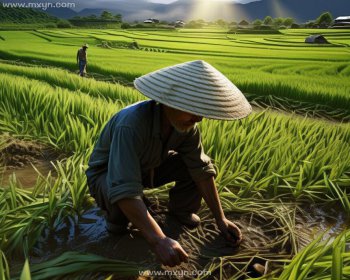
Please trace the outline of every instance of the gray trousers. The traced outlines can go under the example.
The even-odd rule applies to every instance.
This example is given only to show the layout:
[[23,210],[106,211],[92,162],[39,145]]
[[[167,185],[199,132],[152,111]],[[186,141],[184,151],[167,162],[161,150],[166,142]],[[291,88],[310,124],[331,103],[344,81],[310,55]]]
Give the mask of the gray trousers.
[[[195,213],[199,210],[202,198],[184,163],[178,153],[170,156],[158,167],[154,169],[153,187],[157,187],[175,181],[175,186],[170,189],[169,194],[169,202],[168,206],[170,211],[177,213]],[[95,200],[99,207],[106,212],[106,220],[110,223],[121,226],[127,225],[129,221],[117,204],[118,203],[110,204],[107,195],[107,185],[106,181],[107,173],[102,173],[95,181],[94,186],[89,186],[95,190]],[[143,178],[143,181],[148,181],[149,178]]]

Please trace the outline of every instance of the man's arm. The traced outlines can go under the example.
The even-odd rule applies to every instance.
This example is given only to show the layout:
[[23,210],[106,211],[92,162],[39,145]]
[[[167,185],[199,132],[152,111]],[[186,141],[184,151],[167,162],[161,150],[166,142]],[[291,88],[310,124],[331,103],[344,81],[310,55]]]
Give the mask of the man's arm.
[[232,242],[234,246],[238,246],[242,240],[242,235],[240,229],[233,223],[226,218],[222,209],[221,203],[219,197],[215,184],[213,175],[207,179],[195,182],[202,196],[213,214],[219,229],[228,241]]
[[[137,133],[137,129],[124,126],[114,127],[112,141],[108,144],[110,147],[110,152],[108,166],[107,182],[109,183],[108,188],[108,198],[111,204],[117,204],[125,215],[141,232],[150,245],[157,256],[164,265],[174,266],[179,264],[187,259],[187,255],[178,242],[170,238],[166,237],[159,226],[149,213],[143,201],[134,197],[143,196],[142,175],[140,158],[145,145],[141,134]],[[107,136],[110,133],[109,128],[103,131]]]
[[178,242],[168,237],[163,233],[161,229],[157,223],[149,213],[143,201],[139,199],[129,198],[125,198],[118,201],[117,203],[120,208],[126,216],[131,222],[134,225],[139,229],[145,238],[152,247],[154,251],[164,265],[173,266],[179,265],[182,261],[183,262],[187,261],[188,257],[187,253],[186,253]]

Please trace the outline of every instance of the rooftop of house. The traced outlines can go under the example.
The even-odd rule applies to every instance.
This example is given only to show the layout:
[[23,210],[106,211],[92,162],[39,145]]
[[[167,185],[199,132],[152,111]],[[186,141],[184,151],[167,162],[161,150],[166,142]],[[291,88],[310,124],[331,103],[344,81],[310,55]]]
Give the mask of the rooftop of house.
[[350,20],[350,16],[339,16],[341,17],[338,17],[334,20],[338,21],[345,20]]

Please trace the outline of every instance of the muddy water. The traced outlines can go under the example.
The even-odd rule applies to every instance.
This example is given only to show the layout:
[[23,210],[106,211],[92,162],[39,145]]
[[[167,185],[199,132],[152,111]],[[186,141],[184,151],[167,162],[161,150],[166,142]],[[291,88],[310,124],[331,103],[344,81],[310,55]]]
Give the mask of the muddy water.
[[[67,251],[77,251],[95,254],[109,258],[141,263],[151,270],[157,270],[161,268],[150,247],[138,231],[131,231],[127,234],[121,235],[114,235],[107,232],[103,213],[96,206],[88,210],[77,222],[76,225],[68,224],[63,224],[53,233],[47,232],[36,245],[31,258],[33,263],[38,263],[60,255]],[[202,220],[201,227],[194,229],[189,229],[179,224],[177,220],[167,214],[166,210],[162,209],[156,217],[166,236],[178,240],[190,257],[189,262],[175,268],[176,270],[193,271],[202,269],[216,257],[230,256],[234,259],[236,255],[249,255],[261,257],[275,255],[272,259],[280,259],[284,256],[288,257],[288,249],[270,246],[274,237],[266,232],[272,229],[263,224],[252,221],[250,214],[232,214],[227,216],[238,224],[242,231],[244,238],[242,245],[237,249],[231,248],[219,233],[212,218],[205,212],[201,213]],[[325,207],[305,206],[303,215],[296,217],[296,228],[299,233],[301,249],[309,243],[322,232],[327,231],[324,238],[333,238],[348,226],[345,215],[334,207],[329,205]],[[249,258],[244,260],[238,259],[244,262],[249,262]]]
[[0,173],[0,186],[8,186],[11,178],[14,175],[22,187],[27,188],[33,187],[35,184],[39,175],[33,167],[34,166],[42,175],[46,177],[50,172],[54,172],[54,168],[51,163],[47,160],[38,160],[35,164],[31,165],[32,164],[27,164],[21,168],[5,170],[4,172]]
[[98,207],[93,207],[84,213],[75,226],[73,225],[62,224],[55,233],[47,233],[36,246],[35,251],[35,256],[44,259],[51,258],[64,252],[71,250],[91,253],[110,258],[125,260],[130,261],[141,262],[148,260],[154,263],[155,261],[154,256],[152,256],[150,247],[141,235],[138,230],[132,230],[127,234],[118,235],[109,233],[106,229],[106,223],[102,212]]

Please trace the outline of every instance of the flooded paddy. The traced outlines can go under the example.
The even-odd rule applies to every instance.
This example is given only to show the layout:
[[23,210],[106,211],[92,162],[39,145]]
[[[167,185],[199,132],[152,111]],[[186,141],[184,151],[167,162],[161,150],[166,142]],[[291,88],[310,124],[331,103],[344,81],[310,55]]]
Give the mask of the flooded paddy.
[[[220,234],[214,221],[206,210],[202,209],[201,213],[202,223],[198,228],[192,229],[183,226],[174,218],[168,215],[165,204],[152,198],[151,212],[162,228],[165,234],[174,239],[178,240],[190,257],[189,262],[173,268],[166,267],[159,264],[150,247],[138,231],[134,229],[123,235],[110,234],[106,229],[102,211],[98,207],[94,206],[87,210],[75,224],[63,224],[54,232],[50,232],[49,229],[44,230],[44,234],[37,243],[32,251],[30,259],[32,264],[40,263],[58,256],[68,251],[74,251],[93,254],[108,258],[140,264],[140,268],[148,268],[144,274],[145,279],[152,279],[147,277],[151,271],[174,271],[172,279],[191,279],[191,277],[183,277],[195,271],[211,271],[212,279],[219,278],[220,272],[227,279],[236,275],[241,275],[237,279],[247,279],[271,272],[278,267],[281,259],[291,259],[295,253],[303,248],[323,232],[325,232],[323,239],[332,239],[349,225],[345,215],[334,205],[313,206],[297,203],[283,203],[270,205],[271,216],[265,216],[252,213],[231,213],[226,215],[241,228],[244,238],[240,248],[232,248]],[[292,213],[294,214],[290,224],[281,222]],[[94,279],[104,279],[105,274],[94,274]],[[215,269],[215,264],[222,264],[222,272],[219,268]],[[114,279],[120,279],[116,274]],[[170,279],[166,277],[156,279]],[[279,218],[280,214],[284,216]]]
[[54,172],[54,168],[51,161],[57,160],[58,156],[53,150],[41,144],[35,142],[16,139],[6,136],[7,135],[0,137],[0,186],[8,186],[12,178],[15,177],[17,182],[24,188],[29,188],[34,186],[37,180],[38,172],[44,176],[47,176],[50,172]]

